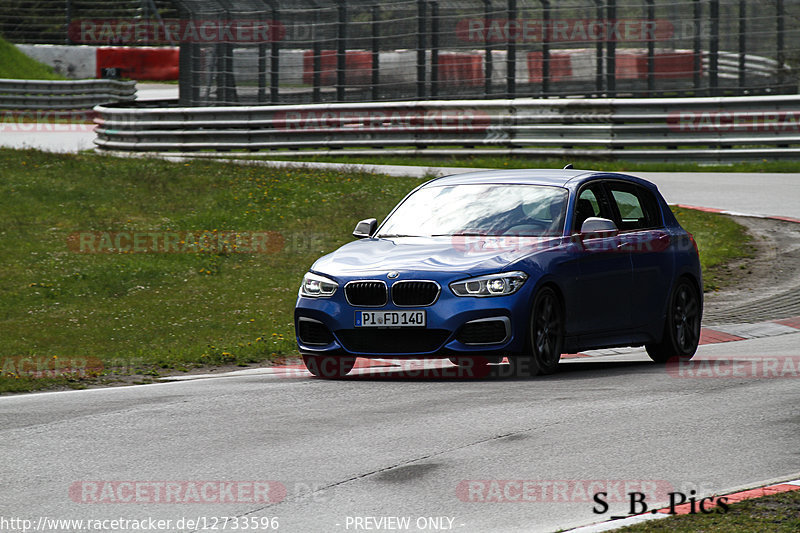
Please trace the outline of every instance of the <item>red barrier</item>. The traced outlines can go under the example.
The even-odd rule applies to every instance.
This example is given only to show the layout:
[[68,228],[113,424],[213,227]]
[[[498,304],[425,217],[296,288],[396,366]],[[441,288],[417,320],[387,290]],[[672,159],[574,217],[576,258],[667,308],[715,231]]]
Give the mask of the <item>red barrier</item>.
[[156,81],[177,80],[179,75],[179,49],[172,47],[167,48],[145,47],[99,47],[96,54],[96,78],[103,78],[104,69],[117,68],[119,77],[137,80],[151,80]]
[[615,57],[615,71],[617,80],[645,79],[646,75],[646,54],[645,57],[645,65],[644,76],[640,69],[641,51],[627,52],[617,51]]
[[[675,51],[671,52],[654,52],[654,78],[659,79],[680,79],[693,77],[694,67],[694,51]],[[639,50],[631,52],[618,52],[616,58],[616,69],[617,79],[632,79],[645,80],[647,76],[647,53]]]
[[441,53],[438,58],[439,66],[439,80],[443,85],[450,86],[482,86],[484,82],[483,55],[476,53]]
[[[656,79],[668,79],[691,78],[694,74],[694,59],[695,55],[693,51],[676,51],[672,52],[655,53],[654,58],[654,74]],[[640,71],[644,72],[644,76],[646,79],[647,67],[647,56],[638,58],[641,64]],[[702,60],[700,63],[701,75],[702,73]]]
[[[549,56],[549,67],[550,81],[556,82],[560,81],[569,80],[573,74],[572,70],[571,55],[567,53],[551,53]],[[543,80],[543,59],[542,52],[529,52],[527,58],[528,63],[529,83],[541,83]]]
[[[372,53],[367,51],[347,51],[345,55],[345,82],[349,85],[367,85],[371,83],[372,67]],[[320,55],[320,85],[335,85],[337,81],[337,52],[333,50],[321,50]],[[303,84],[313,84],[314,66],[314,58],[313,51],[305,51],[303,58]]]

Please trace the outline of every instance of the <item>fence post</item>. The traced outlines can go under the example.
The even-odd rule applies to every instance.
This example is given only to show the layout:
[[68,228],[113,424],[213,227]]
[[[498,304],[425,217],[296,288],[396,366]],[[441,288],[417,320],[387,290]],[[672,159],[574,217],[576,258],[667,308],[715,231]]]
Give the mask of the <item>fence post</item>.
[[550,81],[550,4],[549,0],[540,0],[543,9],[542,18],[542,25],[543,29],[542,40],[542,96],[546,96],[549,93]]
[[655,78],[654,74],[655,70],[655,60],[654,56],[655,52],[655,9],[654,0],[647,0],[647,13],[648,27],[652,33],[647,40],[647,96],[652,96],[655,89]]
[[[508,20],[507,30],[508,34],[507,45],[506,72],[506,91],[509,98],[514,98],[516,94],[516,39],[519,33],[517,17],[517,4],[516,0],[508,0],[508,12],[507,16]],[[518,29],[516,33],[512,32],[512,26]]]
[[319,25],[319,9],[314,9],[314,22],[312,50],[312,100],[315,104],[321,102],[321,53],[322,45],[317,32]]
[[[603,76],[604,54],[604,47],[605,37],[598,39],[596,43],[596,57],[595,88],[599,97],[602,93],[603,89]],[[595,0],[596,8],[596,15],[597,23],[600,23],[604,17],[603,10],[604,4],[604,0]]]
[[426,30],[426,23],[425,19],[426,13],[426,0],[418,0],[417,4],[418,16],[417,54],[417,98],[424,98],[426,92],[425,88],[426,82],[426,40],[425,36]]
[[700,0],[694,0],[694,34],[693,77],[695,92],[695,96],[697,96],[702,82],[701,72],[702,64],[702,51],[701,28],[702,5]]
[[[489,95],[492,91],[492,86],[491,82],[493,66],[492,49],[489,36],[489,32],[487,29],[484,33],[484,94]],[[490,18],[492,14],[491,0],[484,0],[484,25],[488,28]]]
[[747,0],[739,0],[739,17],[738,28],[739,32],[738,41],[738,83],[739,87],[737,92],[744,95],[746,83],[746,44]]
[[439,24],[439,6],[436,0],[430,2],[431,14],[431,71],[430,94],[433,98],[438,96],[439,75],[439,33],[440,29]]
[[345,102],[346,70],[346,50],[347,28],[347,11],[346,0],[339,0],[338,5],[337,43],[336,62],[337,66],[336,97],[337,101],[341,102]]
[[380,27],[379,23],[380,11],[378,5],[373,5],[371,10],[372,26],[372,48],[371,93],[372,100],[377,100],[379,97],[379,77],[380,37]]
[[776,40],[776,57],[778,64],[778,83],[780,87],[780,93],[784,92],[783,85],[785,78],[785,25],[784,18],[785,14],[784,9],[784,0],[776,0],[777,33]]
[[[279,75],[280,71],[279,56],[280,43],[274,36],[271,40],[270,53],[270,101],[273,103],[278,103],[279,99]],[[279,20],[279,12],[277,6],[273,6],[271,13],[271,17],[273,21]]]
[[710,95],[717,95],[719,92],[718,81],[719,59],[719,0],[710,0],[710,13],[711,31],[709,43],[709,79]]
[[606,84],[608,96],[611,97],[615,96],[616,88],[616,42],[613,36],[608,32],[608,24],[614,24],[616,17],[616,0],[609,0],[607,6],[606,25],[603,26],[606,33],[607,54],[606,63]]
[[69,27],[71,23],[72,15],[72,4],[71,0],[66,0],[65,11],[65,44],[71,44],[71,40],[69,37]]

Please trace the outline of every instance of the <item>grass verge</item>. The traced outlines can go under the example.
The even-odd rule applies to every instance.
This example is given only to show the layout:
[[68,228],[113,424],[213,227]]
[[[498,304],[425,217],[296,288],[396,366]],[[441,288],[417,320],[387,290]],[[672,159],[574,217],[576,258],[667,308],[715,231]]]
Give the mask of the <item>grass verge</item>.
[[751,237],[743,226],[728,216],[676,207],[672,206],[672,211],[683,227],[692,234],[697,242],[704,279],[704,291],[712,291],[722,289],[741,275],[736,269],[746,269],[746,262],[741,260],[753,257],[755,252]]
[[357,165],[362,164],[438,167],[462,167],[504,169],[515,168],[563,168],[566,163],[572,163],[576,169],[601,169],[605,171],[650,172],[714,172],[787,173],[800,172],[800,161],[767,160],[726,164],[718,163],[674,162],[638,162],[601,158],[580,157],[572,158],[535,158],[520,156],[492,155],[493,154],[471,156],[455,155],[448,157],[420,156],[360,156],[356,155],[338,156],[320,156],[302,157],[298,151],[295,155],[288,155],[284,157],[270,156],[265,159],[316,162],[328,162]]
[[726,513],[678,515],[659,520],[651,521],[619,529],[620,533],[750,533],[756,532],[793,533],[800,531],[800,491],[792,491],[743,501],[731,505]]
[[[122,159],[88,154],[72,155],[0,149],[0,272],[0,393],[113,382],[143,382],[169,372],[224,366],[239,366],[296,356],[292,316],[299,279],[316,258],[350,240],[350,234],[357,219],[384,215],[420,180],[395,178],[352,171],[268,168],[201,161],[174,163],[153,159]],[[71,236],[86,236],[88,232],[129,232],[192,235],[232,232],[269,232],[279,242],[265,253],[203,252],[190,247],[188,253],[79,253],[70,248]],[[719,215],[678,210],[679,218],[699,241],[706,270],[742,256],[742,246],[723,250],[731,242],[743,244],[745,235],[737,224]]]
[[56,80],[62,80],[66,78],[56,73],[52,68],[29,57],[20,51],[12,44],[6,41],[0,37],[0,68],[0,78],[15,79]]

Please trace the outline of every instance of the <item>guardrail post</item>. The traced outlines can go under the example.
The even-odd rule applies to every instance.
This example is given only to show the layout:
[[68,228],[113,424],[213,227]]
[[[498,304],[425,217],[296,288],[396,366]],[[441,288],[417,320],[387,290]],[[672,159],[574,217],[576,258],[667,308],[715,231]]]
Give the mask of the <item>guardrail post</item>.
[[426,19],[426,0],[417,0],[418,19],[417,38],[417,98],[424,98],[426,93]]
[[606,85],[608,96],[611,97],[615,96],[616,88],[616,42],[614,37],[610,33],[608,29],[608,24],[614,24],[616,17],[616,0],[609,0],[606,9],[606,24],[604,27],[606,34],[607,53],[606,64]]
[[372,39],[372,48],[371,93],[372,100],[378,100],[379,96],[379,85],[380,77],[379,73],[380,53],[380,24],[379,20],[380,16],[380,9],[378,5],[373,5],[371,11],[372,25],[371,23]]
[[[516,39],[519,31],[517,19],[517,4],[516,0],[508,0],[507,16],[508,20],[507,33],[508,31],[506,66],[506,92],[509,98],[514,98],[516,95]],[[517,33],[512,32],[512,27],[517,28]]]
[[719,0],[710,0],[710,13],[711,31],[709,45],[709,79],[710,95],[717,95],[719,91],[718,75],[719,67]]
[[430,2],[431,16],[431,70],[430,93],[432,97],[438,97],[439,73],[439,34],[440,30],[439,11],[439,6],[437,1]]
[[336,97],[337,101],[341,102],[345,101],[346,71],[346,50],[347,28],[347,11],[346,0],[339,0],[338,5],[337,43],[337,70]]

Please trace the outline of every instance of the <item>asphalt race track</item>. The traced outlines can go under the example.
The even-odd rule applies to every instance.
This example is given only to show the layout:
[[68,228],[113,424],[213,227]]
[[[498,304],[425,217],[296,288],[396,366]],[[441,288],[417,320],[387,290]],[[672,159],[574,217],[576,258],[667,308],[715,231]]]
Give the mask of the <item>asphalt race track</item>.
[[[354,531],[355,517],[450,517],[455,531],[549,531],[598,521],[612,514],[627,514],[628,504],[609,498],[610,508],[605,516],[593,514],[594,501],[576,486],[606,479],[611,487],[663,487],[706,495],[749,483],[799,472],[800,395],[795,378],[681,377],[651,363],[642,352],[613,357],[568,361],[555,376],[525,380],[498,376],[481,379],[393,378],[389,372],[359,375],[337,382],[301,377],[280,378],[274,375],[227,377],[122,388],[0,397],[0,447],[4,460],[2,516],[90,519],[109,518],[172,519],[221,516],[279,517],[281,531]],[[92,503],[115,498],[82,493],[88,482],[113,481],[201,481],[278,481],[287,492],[279,503],[196,504],[182,503]],[[722,356],[744,360],[798,354],[799,334],[700,347],[698,358]],[[536,489],[534,501],[520,501],[517,490],[488,503],[473,500],[489,497],[490,480],[526,480],[541,485],[555,481],[571,483],[564,493]],[[470,492],[463,488],[468,481],[485,482],[486,491]]]

